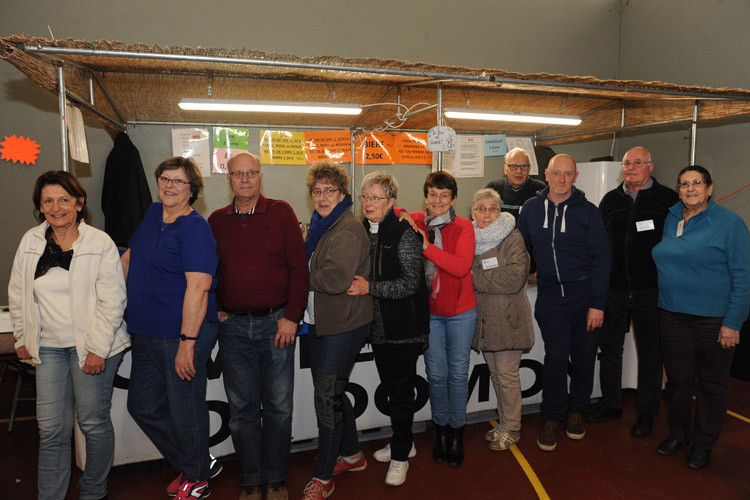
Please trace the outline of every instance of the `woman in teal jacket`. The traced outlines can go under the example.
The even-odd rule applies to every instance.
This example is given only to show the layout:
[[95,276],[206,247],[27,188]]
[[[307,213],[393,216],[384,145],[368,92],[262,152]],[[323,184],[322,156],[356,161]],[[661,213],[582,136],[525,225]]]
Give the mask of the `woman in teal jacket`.
[[[744,221],[736,214],[714,203],[712,198],[713,184],[710,173],[703,167],[695,165],[684,168],[678,176],[678,190],[681,201],[671,207],[665,222],[662,241],[653,248],[652,255],[657,267],[658,279],[661,335],[664,363],[668,379],[667,384],[670,435],[656,448],[660,455],[671,455],[693,442],[686,464],[691,468],[700,469],[707,467],[711,450],[718,439],[727,409],[730,368],[735,346],[739,341],[739,331],[747,318],[750,305],[750,238]],[[691,429],[693,396],[696,374],[698,378],[696,397],[696,416]]]

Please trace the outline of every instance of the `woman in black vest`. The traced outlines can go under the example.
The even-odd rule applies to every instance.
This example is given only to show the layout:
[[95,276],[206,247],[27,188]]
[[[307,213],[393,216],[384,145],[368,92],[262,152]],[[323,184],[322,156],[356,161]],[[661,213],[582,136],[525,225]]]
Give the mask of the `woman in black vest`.
[[365,217],[363,223],[369,234],[372,266],[369,277],[356,276],[348,291],[350,295],[371,295],[374,300],[374,317],[370,333],[370,338],[378,372],[387,395],[393,431],[390,444],[374,453],[374,458],[381,462],[390,462],[385,481],[386,485],[397,486],[405,482],[409,457],[415,456],[412,431],[417,360],[427,342],[429,331],[429,313],[428,294],[423,270],[421,240],[406,221],[399,221],[392,211],[397,195],[398,183],[392,175],[383,171],[377,171],[365,176],[360,189],[362,210]]

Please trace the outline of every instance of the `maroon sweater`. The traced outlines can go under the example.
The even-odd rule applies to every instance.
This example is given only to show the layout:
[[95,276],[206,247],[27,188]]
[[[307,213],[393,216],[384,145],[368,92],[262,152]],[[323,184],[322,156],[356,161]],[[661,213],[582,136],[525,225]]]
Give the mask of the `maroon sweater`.
[[309,278],[309,273],[303,240],[297,217],[289,204],[280,200],[268,199],[260,195],[253,214],[236,214],[234,202],[214,212],[208,220],[217,243],[217,251],[219,256],[217,296],[217,306],[220,311],[240,313],[247,311],[274,307],[287,304],[284,317],[296,323],[300,320],[307,305]]

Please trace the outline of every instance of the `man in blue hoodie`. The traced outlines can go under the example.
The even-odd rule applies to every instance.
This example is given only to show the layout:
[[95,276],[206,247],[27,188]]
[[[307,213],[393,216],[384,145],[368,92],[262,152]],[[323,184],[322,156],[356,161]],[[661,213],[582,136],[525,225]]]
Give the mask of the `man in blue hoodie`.
[[[518,228],[524,237],[528,251],[533,255],[537,265],[537,300],[535,306],[535,317],[540,327],[545,347],[541,412],[546,420],[537,440],[538,447],[545,451],[555,450],[560,425],[564,422],[567,436],[578,441],[585,436],[581,415],[589,409],[598,341],[598,330],[602,326],[611,266],[610,246],[605,227],[597,207],[586,199],[584,193],[574,186],[578,174],[575,161],[569,155],[561,154],[552,158],[545,172],[548,186],[524,203],[518,219]],[[573,365],[569,394],[567,380],[569,359]]]

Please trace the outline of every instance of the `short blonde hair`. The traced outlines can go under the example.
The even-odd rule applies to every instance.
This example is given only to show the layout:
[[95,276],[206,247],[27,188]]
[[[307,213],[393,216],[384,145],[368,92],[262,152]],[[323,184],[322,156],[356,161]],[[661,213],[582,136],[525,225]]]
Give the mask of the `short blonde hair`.
[[376,184],[381,186],[387,198],[392,198],[396,200],[399,186],[395,177],[391,174],[382,170],[378,170],[371,173],[364,177],[360,187],[360,193]]

